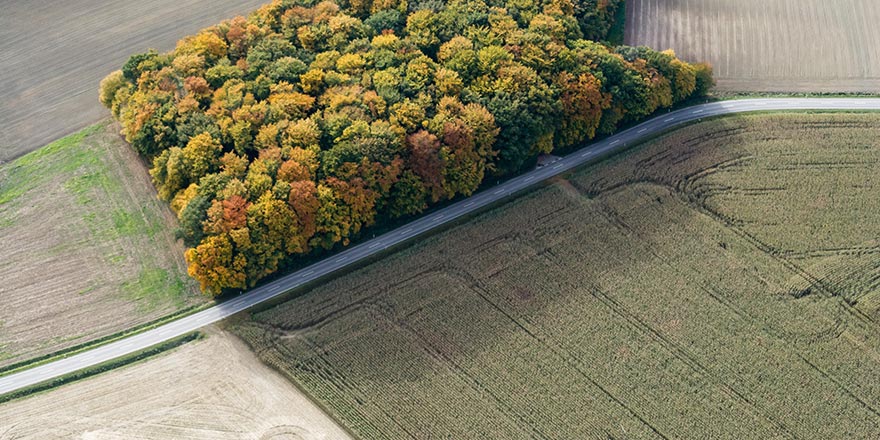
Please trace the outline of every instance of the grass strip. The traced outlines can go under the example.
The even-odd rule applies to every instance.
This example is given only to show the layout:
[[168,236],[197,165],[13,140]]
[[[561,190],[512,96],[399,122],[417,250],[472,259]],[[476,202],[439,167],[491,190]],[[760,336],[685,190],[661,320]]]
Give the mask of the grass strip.
[[110,370],[135,363],[149,358],[192,341],[203,338],[203,334],[195,331],[150,347],[140,351],[77,371],[9,393],[0,396],[0,404],[13,400],[49,390],[59,386],[85,379]]
[[198,305],[183,309],[176,312],[146,323],[73,346],[64,349],[12,364],[0,368],[0,377],[32,368],[85,351],[87,351],[112,342],[129,337],[160,326],[172,321],[195,313],[214,305],[212,302],[206,304]]

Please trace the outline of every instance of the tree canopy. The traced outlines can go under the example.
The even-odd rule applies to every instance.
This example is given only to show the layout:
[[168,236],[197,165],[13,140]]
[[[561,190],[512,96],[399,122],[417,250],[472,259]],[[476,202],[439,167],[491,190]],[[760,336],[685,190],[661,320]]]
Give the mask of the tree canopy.
[[249,287],[299,255],[345,243],[373,224],[419,213],[432,204],[474,192],[486,177],[515,173],[534,163],[537,154],[563,150],[707,91],[712,81],[710,67],[682,62],[670,51],[658,52],[645,47],[607,47],[586,38],[603,40],[620,0],[426,0],[411,3],[394,0],[276,0],[247,16],[228,20],[181,40],[173,52],[136,54],[100,84],[100,99],[120,122],[127,141],[152,163],[151,174],[161,198],[169,202],[179,217],[190,273],[208,293]]

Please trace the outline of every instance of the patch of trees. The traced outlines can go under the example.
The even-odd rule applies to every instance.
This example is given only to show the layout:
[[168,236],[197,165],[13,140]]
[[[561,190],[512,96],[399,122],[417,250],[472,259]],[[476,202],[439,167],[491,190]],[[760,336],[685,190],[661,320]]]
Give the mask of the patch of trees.
[[613,24],[615,15],[619,8],[623,7],[625,0],[572,0],[573,8],[573,12],[583,33],[583,39],[599,41],[605,41]]
[[426,0],[410,3],[397,0],[276,0],[248,16],[226,21],[180,41],[173,52],[136,54],[100,84],[100,99],[120,122],[126,139],[152,163],[151,174],[159,194],[179,216],[190,274],[211,294],[251,286],[297,256],[343,244],[371,225],[422,212],[429,205],[474,192],[486,177],[514,173],[532,164],[538,154],[564,150],[706,91],[712,83],[710,67],[682,62],[671,52],[659,52],[643,47],[610,48],[588,40],[606,32],[618,0]]

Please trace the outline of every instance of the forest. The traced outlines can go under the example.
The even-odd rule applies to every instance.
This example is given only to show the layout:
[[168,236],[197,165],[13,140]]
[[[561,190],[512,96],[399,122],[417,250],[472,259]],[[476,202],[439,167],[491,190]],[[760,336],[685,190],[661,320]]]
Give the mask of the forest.
[[160,198],[168,202],[178,217],[190,273],[208,294],[247,288],[308,254],[346,245],[366,228],[421,213],[431,205],[473,193],[485,179],[499,179],[530,167],[541,153],[566,152],[588,140],[705,93],[713,84],[711,66],[680,61],[673,52],[603,44],[621,0],[337,0],[276,0],[245,17],[237,17],[180,40],[172,53],[138,53],[100,83],[100,100],[120,123],[125,139],[152,164],[150,172]]

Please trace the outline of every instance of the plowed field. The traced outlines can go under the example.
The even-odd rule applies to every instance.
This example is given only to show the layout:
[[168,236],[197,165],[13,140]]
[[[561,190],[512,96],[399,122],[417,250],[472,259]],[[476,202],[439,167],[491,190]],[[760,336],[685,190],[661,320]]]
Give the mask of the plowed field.
[[52,0],[2,1],[0,16],[0,162],[5,162],[102,119],[108,113],[97,100],[98,83],[103,77],[123,64],[131,54],[154,48],[161,51],[172,50],[178,39],[225,19],[252,11],[268,0],[152,0],[146,1]]
[[681,57],[690,61],[708,61],[712,63],[720,91],[840,92],[880,92],[880,6],[880,2],[870,0],[628,0],[625,42],[631,45],[645,45],[662,50],[672,48]]
[[134,151],[117,134],[118,126],[103,123],[61,140],[0,167],[0,331],[0,367],[80,344],[148,322],[186,307],[206,302],[207,298],[199,294],[197,284],[187,276],[182,246],[174,237],[177,219],[165,203],[158,200],[145,167]]

